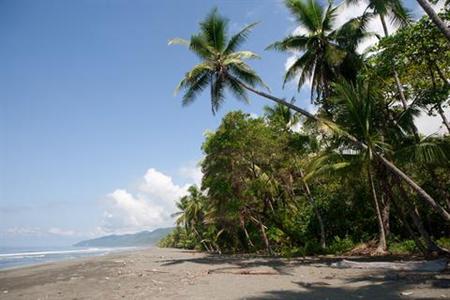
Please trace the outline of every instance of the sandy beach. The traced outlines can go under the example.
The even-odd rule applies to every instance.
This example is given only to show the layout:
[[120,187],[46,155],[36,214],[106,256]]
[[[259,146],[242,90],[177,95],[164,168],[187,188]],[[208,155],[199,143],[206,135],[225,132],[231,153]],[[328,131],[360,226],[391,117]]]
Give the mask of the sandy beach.
[[215,256],[192,251],[152,248],[143,250],[112,254],[100,257],[94,257],[0,271],[0,299],[236,299],[421,299],[441,299],[450,298],[450,274],[448,270],[441,273],[426,273],[332,268],[328,265],[334,259],[302,258],[291,259],[226,256]]

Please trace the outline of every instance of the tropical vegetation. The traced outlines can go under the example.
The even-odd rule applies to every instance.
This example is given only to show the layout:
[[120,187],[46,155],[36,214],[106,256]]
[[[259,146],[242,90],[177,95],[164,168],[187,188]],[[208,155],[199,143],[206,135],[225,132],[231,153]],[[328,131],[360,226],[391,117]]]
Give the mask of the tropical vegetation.
[[[266,107],[262,116],[255,117],[240,111],[229,112],[215,131],[208,133],[202,147],[204,158],[201,163],[203,175],[201,186],[192,186],[187,195],[178,201],[177,229],[160,242],[161,246],[202,249],[211,252],[262,252],[270,254],[297,255],[367,251],[372,254],[420,252],[424,255],[448,255],[448,242],[450,235],[450,125],[445,112],[450,103],[450,41],[445,33],[450,17],[450,9],[447,5],[440,13],[425,8],[427,15],[414,22],[401,0],[369,1],[364,13],[338,27],[336,20],[344,5],[352,6],[356,0],[337,5],[330,2],[326,6],[315,0],[286,0],[285,5],[303,30],[268,45],[267,51],[293,51],[300,53],[283,78],[283,84],[294,79],[299,89],[307,82],[311,83],[311,101],[317,106],[317,112],[311,113],[292,102],[273,95],[248,61],[259,57],[255,52],[241,49],[256,24],[250,24],[232,36],[228,34],[228,21],[215,8],[200,24],[200,31],[188,40],[174,38],[169,44],[184,44],[199,58],[200,62],[187,72],[176,89],[183,92],[183,105],[191,104],[204,90],[209,90],[213,114],[219,109],[229,95],[247,103],[249,92],[276,103]],[[417,127],[417,116],[422,113],[439,116],[445,132],[428,136],[421,134]],[[384,34],[375,45],[362,54],[358,49],[362,41],[374,34],[367,31],[367,23],[377,17],[383,26]],[[395,33],[388,33],[387,19],[399,28]],[[438,27],[436,22],[444,22],[446,28]],[[429,4],[426,0],[419,0],[420,5]]]

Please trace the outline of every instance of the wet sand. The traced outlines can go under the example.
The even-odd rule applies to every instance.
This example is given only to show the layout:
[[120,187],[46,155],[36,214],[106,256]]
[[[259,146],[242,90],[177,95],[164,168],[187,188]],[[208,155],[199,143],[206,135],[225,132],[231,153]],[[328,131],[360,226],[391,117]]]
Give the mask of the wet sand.
[[373,270],[339,269],[328,267],[333,258],[303,258],[290,259],[235,256],[218,256],[183,250],[151,248],[137,251],[111,254],[106,256],[87,258],[8,270],[0,271],[0,299],[330,299],[450,299],[450,273],[448,269],[441,273],[421,273]]

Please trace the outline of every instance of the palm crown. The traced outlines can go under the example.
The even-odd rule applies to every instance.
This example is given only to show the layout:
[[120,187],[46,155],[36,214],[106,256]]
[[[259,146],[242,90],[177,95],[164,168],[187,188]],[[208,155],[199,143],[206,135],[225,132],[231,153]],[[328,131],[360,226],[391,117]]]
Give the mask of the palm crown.
[[331,4],[325,7],[315,0],[285,0],[286,5],[305,33],[291,35],[278,42],[272,44],[267,48],[282,51],[294,51],[302,53],[285,73],[283,85],[298,76],[297,86],[299,90],[307,80],[311,80],[311,101],[315,94],[319,99],[322,93],[329,97],[330,89],[330,83],[340,75],[352,80],[356,71],[352,70],[359,64],[355,51],[358,44],[368,34],[365,30],[369,16],[365,13],[360,17],[352,19],[339,28],[335,29],[337,12],[338,7]]
[[170,41],[169,44],[181,44],[185,45],[201,59],[201,62],[186,73],[175,91],[184,90],[183,105],[187,105],[194,101],[198,95],[208,87],[210,87],[212,111],[214,113],[218,110],[224,101],[225,89],[229,90],[238,100],[248,102],[247,93],[245,89],[239,84],[238,80],[243,82],[248,85],[254,87],[258,85],[266,87],[261,79],[244,60],[259,58],[254,52],[248,51],[237,51],[242,43],[246,40],[249,33],[256,24],[256,22],[247,26],[234,35],[228,38],[228,20],[217,13],[217,9],[213,9],[211,13],[200,23],[200,32],[191,36],[190,40],[186,40],[177,38]]

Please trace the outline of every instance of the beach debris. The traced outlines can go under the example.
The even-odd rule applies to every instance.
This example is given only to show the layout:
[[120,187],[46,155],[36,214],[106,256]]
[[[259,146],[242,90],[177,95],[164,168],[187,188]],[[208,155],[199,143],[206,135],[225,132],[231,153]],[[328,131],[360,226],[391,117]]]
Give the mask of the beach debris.
[[105,277],[105,280],[109,280],[110,278],[109,277]]
[[279,273],[275,271],[268,271],[248,270],[241,270],[237,271],[227,270],[217,270],[211,269],[213,270],[208,270],[207,274],[211,274],[218,273],[225,274],[244,275],[279,275]]
[[413,294],[413,292],[406,291],[404,292],[399,293],[403,296],[408,296]]
[[6,294],[8,293],[8,290],[4,290],[3,293]]
[[163,282],[152,279],[151,281],[155,284],[157,284],[155,285],[163,284]]
[[344,259],[341,261],[331,264],[331,267],[338,268],[344,268],[367,269],[383,269],[401,271],[407,271],[430,272],[441,272],[447,268],[448,260],[445,258],[427,261],[419,261],[397,262],[359,262],[347,260]]
[[145,270],[146,272],[159,273],[168,273],[170,272],[164,271],[163,271],[156,269],[152,269],[150,270]]

